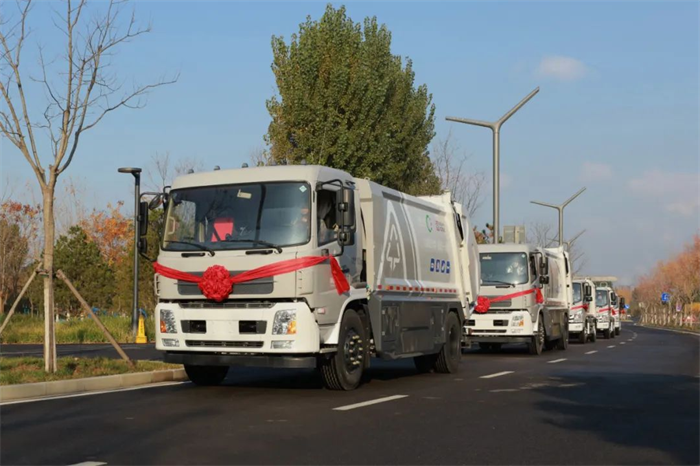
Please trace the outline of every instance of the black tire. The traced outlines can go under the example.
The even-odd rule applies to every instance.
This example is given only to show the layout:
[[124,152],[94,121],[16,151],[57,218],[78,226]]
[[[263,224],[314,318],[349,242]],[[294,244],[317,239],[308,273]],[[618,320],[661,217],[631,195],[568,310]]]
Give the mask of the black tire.
[[587,326],[587,325],[588,324],[584,325],[584,329],[579,333],[578,338],[578,343],[583,344],[585,344],[586,343],[588,339],[588,335],[586,330]]
[[458,372],[461,358],[461,329],[458,317],[454,312],[449,312],[446,319],[445,325],[446,341],[437,356],[434,368],[436,372],[441,373],[450,374]]
[[528,350],[531,355],[541,355],[545,344],[545,337],[546,337],[544,328],[543,317],[540,313],[538,320],[538,326],[537,333],[533,336],[528,344]]
[[614,325],[614,323],[611,329],[610,328],[610,333],[611,339],[614,339],[616,335]]
[[597,341],[597,325],[594,321],[592,324],[592,330],[590,338],[591,342],[594,343]]
[[617,335],[619,336],[621,332],[621,328],[619,327],[615,329],[616,336]]
[[229,368],[228,366],[207,366],[185,365],[183,366],[189,378],[195,385],[202,386],[212,386],[219,385],[225,378],[228,372]]
[[415,367],[419,373],[427,373],[431,372],[434,368],[437,360],[438,354],[431,354],[429,355],[424,355],[418,356],[413,358]]
[[567,350],[569,341],[568,320],[568,316],[565,315],[564,317],[566,320],[564,324],[564,328],[560,337],[557,341],[556,346],[559,350]]
[[610,339],[611,337],[611,333],[609,328],[603,331],[603,338],[606,339]]
[[346,309],[341,325],[337,352],[328,358],[322,358],[319,362],[319,367],[324,384],[329,390],[341,390],[348,391],[357,388],[362,380],[363,371],[366,364],[368,342],[365,333],[365,327],[358,313],[352,309]]

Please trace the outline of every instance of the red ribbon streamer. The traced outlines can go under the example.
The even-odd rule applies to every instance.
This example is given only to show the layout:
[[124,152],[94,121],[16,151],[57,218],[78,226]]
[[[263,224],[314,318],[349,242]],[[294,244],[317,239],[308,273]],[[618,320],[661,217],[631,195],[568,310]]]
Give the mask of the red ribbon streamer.
[[225,300],[231,292],[234,284],[275,276],[310,267],[326,261],[330,262],[332,276],[337,291],[339,295],[347,292],[350,288],[346,278],[341,269],[335,257],[319,256],[310,256],[282,261],[249,270],[235,276],[231,276],[227,269],[220,265],[214,265],[208,268],[201,277],[199,276],[166,267],[156,262],[153,265],[155,272],[165,277],[193,283],[197,283],[204,296],[218,302]]
[[480,314],[487,313],[490,307],[491,303],[502,301],[531,294],[536,292],[536,302],[541,305],[544,301],[541,289],[539,288],[532,288],[534,289],[527,290],[505,295],[500,296],[490,299],[482,296],[478,297],[476,306],[475,311]]

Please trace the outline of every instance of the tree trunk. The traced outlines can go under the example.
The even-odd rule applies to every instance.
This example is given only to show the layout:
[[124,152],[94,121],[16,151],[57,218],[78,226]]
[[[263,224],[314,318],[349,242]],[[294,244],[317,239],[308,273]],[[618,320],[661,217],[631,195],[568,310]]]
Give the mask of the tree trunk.
[[44,315],[45,325],[44,350],[45,372],[55,373],[57,368],[56,357],[54,309],[54,242],[55,234],[54,201],[55,179],[50,179],[49,184],[42,189],[43,203],[44,237],[44,249],[43,266],[45,274],[44,279]]

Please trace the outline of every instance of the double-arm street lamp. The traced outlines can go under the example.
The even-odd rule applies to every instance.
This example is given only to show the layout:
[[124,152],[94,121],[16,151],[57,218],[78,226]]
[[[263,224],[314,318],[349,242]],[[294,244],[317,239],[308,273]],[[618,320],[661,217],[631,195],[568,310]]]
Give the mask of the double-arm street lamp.
[[498,243],[499,235],[500,220],[499,216],[500,212],[500,201],[499,197],[500,189],[500,175],[499,171],[500,157],[500,128],[507,120],[536,94],[540,91],[538,86],[515,106],[499,119],[493,122],[454,117],[447,117],[445,120],[490,128],[493,133],[493,211],[494,243]]
[[[551,204],[538,201],[531,201],[531,203],[548,207],[558,210],[559,217],[558,240],[560,247],[564,244],[563,236],[564,224],[564,219],[563,212],[565,207],[586,190],[586,188],[584,187],[562,204],[558,205]],[[573,242],[573,240],[570,240],[569,243]]]

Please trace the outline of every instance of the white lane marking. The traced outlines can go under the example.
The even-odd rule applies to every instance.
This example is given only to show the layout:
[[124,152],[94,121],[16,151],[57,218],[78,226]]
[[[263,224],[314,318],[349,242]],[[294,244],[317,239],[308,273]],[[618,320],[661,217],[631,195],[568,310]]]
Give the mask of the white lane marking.
[[568,360],[565,358],[560,358],[562,359],[558,359],[549,361],[546,361],[551,364],[556,363],[562,362]]
[[518,389],[498,389],[494,390],[490,390],[490,392],[494,393],[507,392],[516,392],[520,390]]
[[188,381],[177,381],[175,382],[167,382],[156,384],[149,384],[141,386],[111,390],[88,392],[65,395],[53,396],[4,402],[0,403],[0,406],[47,401],[70,398],[106,394],[145,389],[166,387],[175,385],[188,384],[192,382]]
[[625,342],[621,342],[620,345],[624,345],[627,343]]
[[607,348],[613,348],[616,346],[614,345],[609,345],[611,346],[607,346]]
[[504,371],[502,372],[496,373],[488,375],[482,376],[479,378],[484,379],[488,379],[501,376],[510,374],[514,372],[515,371]]
[[589,351],[584,354],[593,354],[599,352],[596,350],[591,350],[593,351]]
[[372,405],[385,402],[396,400],[408,397],[408,395],[393,395],[395,396],[390,396],[376,399],[354,404],[333,408],[333,410],[340,411],[346,411],[354,409]]
[[69,466],[100,466],[108,464],[104,462],[89,461],[85,461],[87,462],[83,462],[71,465]]

